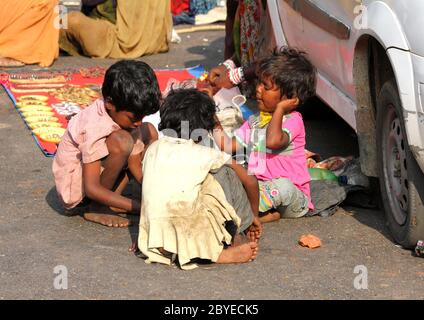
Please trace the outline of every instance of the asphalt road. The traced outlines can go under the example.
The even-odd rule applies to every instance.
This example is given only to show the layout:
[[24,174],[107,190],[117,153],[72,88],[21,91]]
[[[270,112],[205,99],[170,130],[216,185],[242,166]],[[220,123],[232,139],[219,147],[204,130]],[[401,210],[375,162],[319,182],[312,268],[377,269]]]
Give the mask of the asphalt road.
[[[304,218],[297,220],[285,220],[266,225],[257,260],[245,265],[207,266],[191,271],[185,271],[162,265],[150,265],[126,251],[138,229],[111,229],[85,221],[80,217],[65,217],[56,199],[51,170],[51,159],[43,156],[4,91],[0,90],[0,299],[267,299],[424,299],[424,259],[414,257],[411,252],[396,246],[392,241],[385,226],[383,212],[345,206],[329,218]],[[307,147],[323,156],[357,154],[356,137],[349,127],[319,102],[313,102],[304,113],[307,132]],[[208,69],[223,59],[223,31],[182,34],[183,43],[173,46],[169,53],[141,58],[156,68],[178,68],[201,64]],[[109,66],[113,61],[81,58],[61,57],[52,68],[59,69],[80,66]],[[320,249],[311,250],[300,247],[297,242],[301,235],[310,233],[320,237],[324,245]],[[54,285],[65,270],[58,266],[65,266],[67,273],[67,289],[56,289]],[[20,70],[38,69],[34,65]]]

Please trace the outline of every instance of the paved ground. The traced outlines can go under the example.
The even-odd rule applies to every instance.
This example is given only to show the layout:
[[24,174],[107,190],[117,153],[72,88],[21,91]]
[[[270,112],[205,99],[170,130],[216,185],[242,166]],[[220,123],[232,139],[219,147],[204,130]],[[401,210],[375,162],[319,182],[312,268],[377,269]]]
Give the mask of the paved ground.
[[[283,221],[265,226],[265,233],[260,245],[260,252],[257,261],[244,265],[214,266],[187,271],[160,265],[149,265],[126,251],[138,229],[111,229],[86,222],[81,217],[64,217],[56,200],[51,171],[51,159],[43,156],[5,93],[0,89],[0,239],[0,299],[268,299],[424,299],[424,259],[413,257],[411,253],[394,245],[387,232],[382,212],[349,207],[340,210],[330,218],[306,218],[294,221]],[[314,102],[305,116],[308,135],[308,148],[325,156],[356,154],[356,139],[354,133],[324,106]],[[223,60],[223,31],[182,34],[183,42],[173,46],[169,53],[142,58],[156,68],[169,68],[186,67],[201,64],[208,68]],[[113,61],[61,57],[54,65],[55,69],[92,65],[110,65]],[[312,251],[301,247],[297,243],[300,235],[311,232],[322,239],[324,247]],[[66,266],[68,273],[68,290],[54,289],[54,268],[59,265]],[[368,290],[357,290],[354,286],[355,277],[365,274],[363,269],[353,270],[360,265],[366,266]],[[359,284],[367,284],[363,277]]]

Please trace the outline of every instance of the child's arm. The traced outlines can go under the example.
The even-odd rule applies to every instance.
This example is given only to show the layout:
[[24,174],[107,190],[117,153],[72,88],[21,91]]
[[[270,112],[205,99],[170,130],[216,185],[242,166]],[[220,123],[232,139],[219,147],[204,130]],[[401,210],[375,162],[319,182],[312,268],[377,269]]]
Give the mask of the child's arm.
[[222,126],[219,120],[215,114],[215,117],[216,125],[213,131],[213,135],[214,139],[220,150],[226,152],[230,154],[234,154],[235,153],[239,150],[243,148],[242,147],[237,141],[235,138],[229,138],[222,127]]
[[142,157],[141,160],[145,159],[144,158],[144,155],[147,149],[151,144],[157,140],[158,140],[158,133],[156,129],[153,124],[149,123],[146,122],[141,128],[143,138],[143,142],[145,146],[145,147],[142,153]]
[[130,155],[128,159],[128,167],[131,173],[137,182],[141,184],[142,180],[142,162],[144,158],[145,153],[147,149],[154,141],[158,140],[158,133],[155,127],[151,124],[146,122],[142,124],[140,128],[143,141],[144,145],[144,149],[140,154]]
[[102,186],[101,181],[101,161],[99,160],[89,163],[83,163],[83,181],[85,193],[87,197],[101,204],[112,207],[119,208],[123,209],[129,212],[140,212],[140,205],[139,201],[135,201],[128,198],[122,196]]
[[266,130],[266,144],[267,148],[274,150],[280,149],[284,149],[290,144],[290,139],[287,133],[282,130],[281,125],[284,115],[289,113],[293,111],[297,107],[299,100],[296,98],[292,99],[287,99],[280,101],[277,105],[276,109],[273,114],[272,118]]
[[251,241],[258,241],[261,236],[262,232],[262,225],[260,221],[258,216],[259,212],[259,188],[257,178],[253,175],[249,175],[245,169],[241,165],[237,164],[234,160],[231,160],[231,163],[226,164],[234,170],[241,182],[245,190],[251,206],[252,211],[254,215],[253,221],[247,232],[248,235]]

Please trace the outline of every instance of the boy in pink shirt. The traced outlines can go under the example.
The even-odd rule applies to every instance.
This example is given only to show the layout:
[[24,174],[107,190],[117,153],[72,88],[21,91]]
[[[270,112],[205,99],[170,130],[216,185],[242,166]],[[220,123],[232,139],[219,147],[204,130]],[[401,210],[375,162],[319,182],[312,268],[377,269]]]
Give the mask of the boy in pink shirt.
[[284,47],[279,50],[275,50],[271,55],[261,60],[258,66],[258,72],[259,82],[256,88],[256,96],[260,113],[252,116],[235,132],[235,137],[231,140],[224,134],[219,126],[214,131],[214,137],[219,147],[223,150],[234,153],[244,147],[247,151],[249,172],[257,177],[259,184],[260,197],[259,208],[261,215],[260,221],[264,223],[277,220],[281,218],[296,218],[304,216],[313,206],[310,196],[310,179],[305,156],[305,130],[301,114],[296,111],[297,107],[303,104],[306,100],[315,95],[316,83],[316,69],[306,57],[304,53],[288,47]]
[[129,174],[133,176],[137,182],[141,184],[142,176],[141,163],[146,147],[157,139],[158,135],[154,126],[149,123],[142,123],[143,117],[158,112],[161,94],[154,71],[145,62],[128,60],[118,62],[111,66],[106,73],[102,88],[103,98],[98,100],[72,118],[60,143],[52,165],[52,169],[59,198],[66,209],[71,209],[84,203],[86,199],[91,200],[88,209],[84,214],[84,219],[112,227],[124,227],[130,224],[129,220],[114,213],[110,208],[115,208],[123,212],[140,214],[140,201],[127,198],[120,194],[129,180]]

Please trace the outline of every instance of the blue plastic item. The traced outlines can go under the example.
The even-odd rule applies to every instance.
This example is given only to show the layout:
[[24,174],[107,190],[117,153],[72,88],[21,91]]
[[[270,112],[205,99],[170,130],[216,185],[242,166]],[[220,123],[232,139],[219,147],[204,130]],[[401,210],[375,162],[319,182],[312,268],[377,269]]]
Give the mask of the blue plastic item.
[[244,104],[242,105],[241,105],[240,109],[242,113],[242,115],[244,120],[248,120],[249,117],[255,113],[245,104]]

